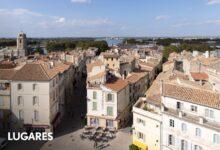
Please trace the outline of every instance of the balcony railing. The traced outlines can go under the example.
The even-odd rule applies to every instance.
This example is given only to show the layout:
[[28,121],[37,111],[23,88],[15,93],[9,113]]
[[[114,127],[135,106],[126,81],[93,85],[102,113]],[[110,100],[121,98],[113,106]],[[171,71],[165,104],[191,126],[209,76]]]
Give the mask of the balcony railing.
[[176,110],[169,108],[165,108],[164,111],[164,113],[175,116],[181,118],[181,119],[192,123],[199,124],[206,127],[216,130],[220,131],[220,122],[218,122],[207,119],[203,116],[193,115],[186,112],[181,112],[183,111]]

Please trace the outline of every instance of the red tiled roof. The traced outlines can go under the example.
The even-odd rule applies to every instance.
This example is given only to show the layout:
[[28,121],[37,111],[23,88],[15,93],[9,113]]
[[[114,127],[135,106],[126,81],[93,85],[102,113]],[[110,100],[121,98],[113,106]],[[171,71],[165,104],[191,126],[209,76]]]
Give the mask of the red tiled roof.
[[87,65],[87,72],[91,72],[93,68],[93,67],[105,65],[99,60],[92,63],[88,64]]
[[105,84],[104,85],[104,86],[117,92],[118,92],[125,88],[128,84],[129,83],[125,80],[119,79],[120,78],[115,78],[109,81]]
[[47,81],[51,79],[57,75],[57,74],[62,73],[66,70],[68,70],[70,66],[69,65],[61,64],[56,65],[49,67],[51,65],[47,62],[39,61],[38,62],[34,62],[29,64],[24,65],[13,77],[13,80],[28,81]]
[[206,73],[202,72],[191,72],[191,75],[193,79],[198,80],[208,80],[208,75]]
[[11,80],[15,74],[17,70],[13,69],[0,69],[0,80]]
[[189,102],[206,106],[215,108],[220,109],[220,93],[210,91],[196,88],[187,87],[173,84],[167,83],[163,83],[163,90],[162,95],[164,96],[173,98]]

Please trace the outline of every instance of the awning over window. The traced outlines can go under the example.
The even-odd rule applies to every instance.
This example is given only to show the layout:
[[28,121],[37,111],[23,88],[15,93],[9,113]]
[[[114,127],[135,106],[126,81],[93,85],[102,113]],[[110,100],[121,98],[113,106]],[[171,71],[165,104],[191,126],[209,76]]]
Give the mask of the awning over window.
[[143,150],[147,150],[147,145],[136,140],[132,142],[134,143],[133,144],[138,147],[142,149]]

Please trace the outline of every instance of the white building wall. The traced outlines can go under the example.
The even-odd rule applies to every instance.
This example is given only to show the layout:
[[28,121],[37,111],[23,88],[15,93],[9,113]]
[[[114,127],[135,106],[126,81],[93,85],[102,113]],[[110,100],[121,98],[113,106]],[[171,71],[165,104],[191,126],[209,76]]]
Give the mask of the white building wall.
[[[87,115],[100,116],[103,114],[104,114],[104,110],[103,97],[102,91],[101,89],[97,89],[87,88],[87,99],[88,97],[87,104]],[[97,102],[97,110],[93,110],[93,102]],[[93,92],[96,92],[97,94],[97,99],[93,99]]]
[[[154,113],[141,109],[142,108],[133,107],[133,129],[134,127],[133,134],[133,141],[138,141],[146,144],[149,150],[153,149],[156,150],[160,150],[161,136],[161,118],[160,114]],[[138,132],[140,132],[144,134],[144,140],[139,139],[138,136]],[[140,119],[144,121],[144,124],[140,123],[138,123],[138,119]]]
[[[115,120],[118,114],[118,110],[117,112],[118,106],[118,101],[121,100],[118,96],[118,93],[113,91],[112,90],[107,88],[103,86],[101,87],[103,91],[104,103],[103,102],[104,106],[104,115],[107,115],[107,107],[112,107],[113,109],[113,116],[112,116]],[[113,96],[114,97],[112,102],[108,102],[107,99],[107,94],[112,94]]]
[[190,75],[190,64],[191,64],[189,60],[187,59],[183,59],[183,70],[185,74]]
[[106,71],[105,70],[105,65],[101,65],[103,66],[99,66],[93,67],[93,68],[91,72],[89,72],[89,76],[93,76],[98,74],[98,73]]
[[213,86],[213,90],[220,91],[220,74],[218,73],[215,74],[208,71],[206,73],[208,74],[209,78],[208,80],[211,85]]
[[[219,122],[220,124],[220,110],[204,106],[196,104],[190,103],[185,101],[179,100],[172,98],[167,97],[163,97],[162,99],[162,103],[166,106],[164,107],[170,108],[175,110],[177,108],[176,105],[177,107],[177,102],[181,102],[182,103],[182,107],[181,111],[185,112],[192,115],[199,116],[197,117],[201,116],[205,118],[205,114],[205,109],[213,110],[214,112],[214,119],[211,120],[209,119],[211,118],[206,118],[207,119],[208,119],[211,121]],[[191,111],[191,107],[192,105],[197,106],[197,113]]]
[[[88,97],[87,106],[87,115],[100,116],[107,116],[107,107],[112,107],[113,109],[113,116],[110,116],[115,119],[118,116],[119,112],[123,111],[128,105],[129,103],[129,86],[127,87],[123,90],[118,93],[111,90],[103,86],[99,89],[91,88],[87,88],[87,99]],[[107,94],[112,94],[114,98],[113,97],[113,101],[107,101]],[[93,108],[93,102],[97,102],[97,109],[96,111],[92,110]],[[96,91],[97,95],[97,99],[95,101],[93,98],[93,92]]]
[[[15,118],[13,119],[18,119],[19,117],[19,110],[23,110],[24,112],[24,124],[32,124],[49,125],[50,123],[49,117],[50,115],[50,107],[49,98],[50,100],[49,91],[49,83],[47,82],[26,82],[22,81],[20,82],[14,81],[12,82],[11,99],[12,113],[12,117],[14,116]],[[37,110],[39,113],[39,121],[35,122],[33,120],[33,116],[34,110]],[[37,95],[39,104],[37,105],[33,105],[33,97]],[[22,96],[23,102],[23,104],[18,105],[18,97],[21,96]],[[18,91],[17,86],[21,82],[23,89]],[[33,84],[37,84],[38,85],[38,89],[35,91],[33,91]]]
[[[201,125],[192,123],[184,120],[180,118],[172,117],[174,116],[168,115],[163,113],[162,117],[163,125],[163,144],[162,142],[163,148],[165,150],[170,148],[174,150],[181,150],[181,140],[186,140],[187,142],[188,150],[194,150],[194,146],[197,145],[201,146],[202,148],[202,150],[218,150],[220,149],[220,145],[218,144],[214,144],[213,141],[213,135],[216,134],[220,135],[220,132],[218,131],[207,128]],[[173,146],[169,146],[168,143],[168,135],[173,135],[175,138],[175,145]],[[197,128],[201,129],[201,136],[199,137],[195,135],[196,131],[196,127]],[[173,119],[174,121],[174,127],[170,127],[169,124],[170,119]],[[183,122],[186,126],[186,131],[182,131],[182,124]]]
[[[166,108],[174,110],[178,110],[176,108],[177,101],[182,103],[181,111],[189,115],[194,116],[195,119],[187,119],[183,114],[183,117],[179,117],[178,115],[171,114],[164,112],[162,114],[163,130],[162,128],[163,136],[163,150],[173,149],[174,150],[180,150],[181,148],[181,140],[183,140],[187,141],[187,144],[188,150],[194,150],[195,145],[199,145],[202,149],[203,150],[219,150],[220,148],[220,144],[216,144],[213,142],[213,138],[214,134],[220,135],[220,129],[216,129],[216,127],[220,122],[220,110],[208,107],[179,100],[172,98],[167,97],[163,97],[162,100],[163,103]],[[197,121],[199,117],[203,117],[204,118],[210,122],[215,124],[215,126],[209,126],[201,124]],[[214,117],[213,119],[207,118],[205,118],[205,109],[213,110],[214,112]],[[173,135],[175,138],[175,143],[172,147],[172,145],[168,145],[168,135]],[[201,130],[201,136],[199,137],[195,135],[197,127]],[[197,112],[192,112],[191,109],[191,105],[197,106]],[[174,127],[170,127],[170,119],[174,120]],[[182,131],[182,124],[183,122],[186,126],[186,131]]]

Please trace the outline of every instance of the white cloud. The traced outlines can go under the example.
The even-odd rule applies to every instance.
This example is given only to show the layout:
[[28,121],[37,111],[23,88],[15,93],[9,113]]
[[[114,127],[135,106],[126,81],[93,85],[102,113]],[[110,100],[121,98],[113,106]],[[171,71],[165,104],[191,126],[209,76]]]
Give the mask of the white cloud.
[[166,15],[158,15],[160,16],[156,16],[155,19],[155,20],[159,21],[162,20],[166,20],[170,18],[170,16]]
[[12,10],[8,9],[0,9],[0,14],[3,15],[9,15],[20,16],[25,15],[36,16],[40,17],[44,15],[43,14],[31,11],[27,9],[19,8],[15,9],[10,9]]
[[75,26],[79,26],[83,27],[88,26],[96,26],[107,25],[111,25],[112,23],[109,19],[105,18],[106,19],[101,19],[87,20],[71,20],[70,23],[71,21],[70,25]]
[[18,20],[24,24],[28,22],[32,22],[37,24],[39,28],[40,27],[41,27],[45,28],[50,26],[61,27],[80,27],[97,26],[108,25],[112,25],[112,23],[108,18],[90,19],[72,19],[70,18],[68,19],[64,17],[60,16],[53,16],[39,13],[31,11],[27,9],[24,9],[21,8],[17,9],[0,9],[0,17],[9,17]]
[[91,0],[71,0],[72,3],[91,3]]
[[189,22],[182,22],[184,23],[179,23],[171,25],[171,27],[176,27],[174,28],[179,27],[189,26],[193,24]]
[[191,26],[195,26],[208,25],[206,24],[211,25],[220,25],[220,19],[217,19],[213,20],[207,20],[199,22],[183,22],[171,25],[171,27],[177,28],[175,27],[178,27]]
[[67,20],[63,17],[59,17],[54,21],[57,23],[63,23]]
[[208,0],[207,4],[209,5],[213,5],[220,4],[220,0]]
[[208,20],[203,23],[205,24],[211,24],[220,25],[220,19],[215,19],[217,20]]
[[71,18],[63,16],[56,16],[35,12],[31,10],[19,8],[17,9],[0,9],[0,20],[5,20],[0,25],[0,30],[1,36],[5,37],[10,36],[15,36],[18,32],[22,30],[26,32],[30,36],[67,36],[98,36],[111,35],[115,34],[116,35],[123,32],[127,34],[127,28],[122,25],[117,24],[113,23],[110,19],[106,18],[94,18],[90,19],[76,18]]

